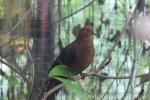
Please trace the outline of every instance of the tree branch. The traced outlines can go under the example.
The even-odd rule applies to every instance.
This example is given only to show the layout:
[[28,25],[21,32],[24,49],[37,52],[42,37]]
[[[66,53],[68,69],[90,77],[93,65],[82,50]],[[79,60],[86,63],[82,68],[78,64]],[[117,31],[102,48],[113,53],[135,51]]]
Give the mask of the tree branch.
[[[93,71],[92,73],[91,71],[91,74],[84,73],[84,77],[88,77],[92,76],[102,79],[130,79],[133,77],[129,76],[119,76],[117,77],[113,76],[109,76],[99,75]],[[63,84],[60,84],[56,86],[52,89],[45,93],[41,100],[46,100],[49,95],[51,95],[51,94],[64,86]],[[76,81],[82,79],[82,76],[80,75],[76,76],[72,79]],[[135,76],[136,78],[140,78],[145,76],[150,75],[149,73],[147,74],[143,74]]]
[[7,66],[19,75],[27,82],[28,85],[30,82],[23,73],[24,72],[22,72],[19,70],[13,67],[11,67],[13,66],[9,64],[1,59],[0,58],[0,62],[6,65]]
[[[94,76],[101,79],[117,79],[115,80],[122,79],[131,79],[133,77],[131,76],[119,76],[117,77],[113,76],[109,76],[99,75],[94,73],[92,74],[91,75],[92,76]],[[148,75],[150,75],[149,73],[147,74],[143,74],[135,76],[135,78],[139,78],[144,77]],[[90,75],[89,75],[89,76],[90,76]]]
[[45,93],[41,100],[46,100],[49,95],[51,95],[51,94],[64,86],[63,84],[60,84],[56,86],[52,89]]

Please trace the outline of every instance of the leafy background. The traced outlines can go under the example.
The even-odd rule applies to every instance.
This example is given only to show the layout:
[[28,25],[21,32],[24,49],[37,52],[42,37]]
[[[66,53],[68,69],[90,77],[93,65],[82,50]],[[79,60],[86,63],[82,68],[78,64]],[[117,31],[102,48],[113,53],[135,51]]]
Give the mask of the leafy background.
[[[122,31],[125,23],[130,15],[131,9],[135,4],[135,0],[72,0],[61,0],[57,3],[60,3],[60,17],[63,19],[55,23],[59,23],[59,27],[56,27],[57,33],[57,37],[53,39],[54,41],[60,39],[62,43],[62,47],[64,47],[75,39],[75,37],[72,33],[72,29],[79,23],[82,27],[88,17],[94,24],[94,31],[98,35],[94,36],[94,41],[95,51],[96,51],[93,64],[85,70],[86,74],[94,70],[99,67],[103,60],[107,57],[112,57],[112,59],[108,66],[102,70],[101,70],[99,74],[109,76],[115,76],[113,77],[122,76],[133,76],[132,68],[136,73],[137,76],[142,74],[149,73],[150,66],[149,56],[149,52],[144,55],[141,55],[142,46],[142,42],[139,40],[130,39],[130,36],[126,32]],[[31,55],[34,51],[33,47],[34,43],[34,35],[31,34],[31,17],[36,11],[36,5],[34,10],[32,8],[32,13],[27,10],[30,10],[30,5],[36,4],[36,0],[0,0],[0,54],[1,58],[0,69],[0,88],[1,90],[0,99],[5,100],[10,96],[11,98],[12,94],[15,100],[27,100],[32,88],[34,87],[33,81],[36,76],[36,73],[34,73],[34,66],[36,70],[36,67],[34,64],[33,59]],[[90,95],[94,96],[94,100],[119,100],[123,99],[128,100],[132,99],[132,96],[137,97],[141,89],[141,86],[134,86],[134,94],[130,83],[128,92],[127,90],[129,80],[130,79],[110,79],[102,80],[96,77],[87,77],[83,80],[78,81],[87,92]],[[57,98],[59,100],[77,100],[77,95],[64,89],[62,92],[60,92]],[[109,41],[109,39],[115,35],[118,29],[121,33],[120,42],[121,40],[121,48],[117,45],[109,55],[110,50],[115,43],[115,41]],[[144,92],[143,99],[149,100],[150,86],[149,82],[144,83]],[[60,53],[59,46],[55,48],[55,57]],[[136,85],[140,83],[140,78],[136,78],[135,83]],[[124,99],[123,97],[126,93],[124,93],[127,91],[127,94]],[[21,70],[21,74],[18,74],[18,70]],[[83,7],[82,11],[78,11],[78,10]],[[27,78],[22,78],[22,74],[26,77]],[[130,26],[129,22],[128,24],[129,28]],[[146,10],[149,11],[148,7]],[[24,81],[27,79],[29,81]],[[17,71],[13,71],[16,69]],[[90,4],[88,3],[93,2]],[[66,18],[64,17],[69,16]],[[35,16],[38,17],[38,15]]]

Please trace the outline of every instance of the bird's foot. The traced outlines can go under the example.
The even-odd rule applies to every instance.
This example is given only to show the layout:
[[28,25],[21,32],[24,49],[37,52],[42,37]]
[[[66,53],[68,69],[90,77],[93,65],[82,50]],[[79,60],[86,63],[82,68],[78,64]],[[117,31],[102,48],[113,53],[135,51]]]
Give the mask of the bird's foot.
[[87,73],[81,73],[83,72],[80,73],[81,79],[85,79],[85,78],[87,75]]

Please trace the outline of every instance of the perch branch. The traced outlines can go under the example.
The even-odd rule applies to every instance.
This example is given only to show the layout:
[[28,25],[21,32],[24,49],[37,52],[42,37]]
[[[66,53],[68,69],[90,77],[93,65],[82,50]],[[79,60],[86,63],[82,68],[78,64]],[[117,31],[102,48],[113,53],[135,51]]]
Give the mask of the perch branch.
[[[92,72],[91,76],[94,76],[101,79],[116,79],[114,80],[123,79],[131,79],[133,77],[129,76],[117,76],[119,77],[112,76],[108,76],[100,75],[93,73]],[[150,75],[150,74],[143,74],[135,76],[135,78],[140,78],[145,76]]]
[[[93,70],[93,72],[91,72],[91,74],[84,73],[84,77],[88,77],[92,76],[102,79],[130,79],[133,77],[129,76],[117,76],[119,77],[109,76],[100,75],[96,74]],[[64,86],[63,84],[60,84],[56,86],[52,89],[45,93],[42,99],[40,100],[46,100],[49,95],[51,95],[51,94]],[[82,76],[80,75],[77,76],[72,79],[74,80],[78,80],[82,79]],[[140,74],[142,75],[137,75],[136,78],[144,77],[145,76],[150,75],[150,74]]]

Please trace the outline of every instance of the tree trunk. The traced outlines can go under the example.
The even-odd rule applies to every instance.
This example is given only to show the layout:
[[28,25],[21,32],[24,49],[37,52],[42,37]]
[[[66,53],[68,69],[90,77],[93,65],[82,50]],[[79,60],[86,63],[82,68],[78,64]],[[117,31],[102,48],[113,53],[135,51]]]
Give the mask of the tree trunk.
[[58,7],[58,0],[39,0],[37,4],[38,4],[38,9],[37,9],[35,17],[33,17],[32,31],[33,35],[33,53],[32,53],[34,58],[35,68],[35,78],[33,90],[31,96],[30,100],[39,100],[40,98],[41,93],[45,83],[45,81],[47,77],[48,73],[47,73],[50,66],[56,55],[56,51],[58,46],[57,47],[58,37],[58,26],[57,22],[53,23],[54,21],[55,20],[59,18],[58,16],[59,16],[57,9]]

